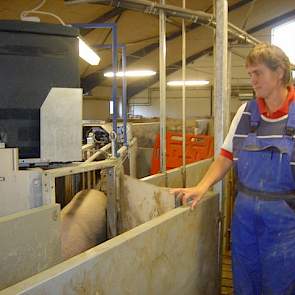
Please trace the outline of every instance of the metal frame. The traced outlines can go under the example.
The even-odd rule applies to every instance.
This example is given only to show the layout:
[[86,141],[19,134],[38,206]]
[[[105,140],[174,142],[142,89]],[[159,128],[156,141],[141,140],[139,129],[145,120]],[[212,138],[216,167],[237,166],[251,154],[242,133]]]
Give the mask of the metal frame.
[[106,168],[104,172],[104,176],[106,179],[106,190],[108,199],[107,206],[107,235],[108,239],[110,239],[118,235],[118,219],[119,203],[118,205],[120,189],[119,185],[120,181],[119,182],[120,173],[116,173],[118,172],[115,166],[107,168]]
[[[228,22],[228,5],[227,0],[214,0],[215,12],[215,16],[201,11],[194,11],[185,8],[185,0],[182,8],[175,6],[165,4],[165,0],[161,0],[160,3],[153,2],[146,0],[127,0],[123,1],[111,0],[93,0],[92,3],[108,4],[119,7],[120,6],[129,9],[151,14],[159,15],[159,31],[160,47],[159,52],[160,56],[160,124],[161,170],[165,175],[165,182],[167,185],[166,164],[166,69],[166,65],[165,61],[166,55],[166,36],[165,19],[166,15],[187,19],[212,27],[216,29],[215,46],[215,88],[214,118],[215,124],[215,155],[219,154],[219,150],[222,145],[227,128],[229,112],[228,82],[227,78],[228,70],[228,36],[229,34],[240,41],[254,45],[259,44],[260,41],[234,25]],[[224,181],[215,184],[215,191],[219,193],[219,209],[221,216],[219,223],[219,232],[218,263],[221,271],[221,267],[223,227]],[[183,120],[185,116],[185,87],[183,87]],[[82,0],[73,0],[68,3],[84,3],[90,1]],[[182,58],[185,59],[185,42],[183,36],[183,49]],[[185,139],[185,126],[183,122],[183,136]],[[185,153],[183,156],[183,166],[185,166]],[[182,61],[183,68],[186,62]],[[185,151],[185,143],[182,150]],[[182,76],[185,77],[184,69]]]
[[[124,145],[127,146],[128,146],[127,135],[127,80],[126,76],[123,75],[122,80],[122,96],[123,100],[122,109],[123,122],[124,130]],[[117,48],[121,48],[122,52],[122,70],[123,74],[125,72],[127,68],[126,66],[127,60],[126,45],[124,44],[118,44]],[[113,46],[111,45],[106,44],[102,45],[95,45],[91,47],[98,48],[110,48]]]
[[120,159],[111,159],[97,162],[85,163],[75,166],[70,167],[60,168],[49,170],[43,173],[42,178],[42,187],[43,205],[55,204],[55,179],[59,177],[99,170],[106,170],[107,180],[107,186],[106,188],[108,200],[107,205],[108,214],[107,215],[108,237],[111,238],[118,234],[118,228],[117,219],[118,209],[117,202],[119,198],[120,180],[119,182],[120,173],[117,173],[117,171],[121,165],[120,164]]
[[[126,0],[122,1],[118,0],[68,0],[66,4],[94,3],[105,5],[111,5],[116,7],[120,7],[132,10],[139,11],[150,14],[159,15],[160,11],[164,11],[166,15],[187,19],[193,22],[202,24],[210,26],[214,28],[216,27],[216,20],[213,14],[206,13],[202,11],[197,11],[172,5],[163,4],[162,2],[158,3],[153,1],[145,0]],[[261,42],[260,41],[246,32],[242,30],[236,26],[228,22],[228,32],[236,38],[241,41],[255,45]]]
[[113,110],[114,108],[113,117],[113,127],[112,148],[112,153],[113,157],[117,157],[117,123],[117,82],[116,78],[118,59],[118,46],[117,25],[113,23],[102,24],[100,23],[90,23],[92,24],[87,23],[83,24],[82,23],[80,24],[74,24],[73,26],[80,28],[89,29],[111,29],[112,31],[112,46],[111,44],[112,52],[112,70],[114,74],[112,85],[112,92]]
[[43,204],[46,205],[51,204],[55,204],[55,178],[86,172],[97,170],[104,169],[116,166],[120,161],[117,159],[112,159],[108,160],[105,160],[97,162],[85,163],[79,164],[81,165],[67,167],[48,170],[44,171],[42,177],[42,187]]

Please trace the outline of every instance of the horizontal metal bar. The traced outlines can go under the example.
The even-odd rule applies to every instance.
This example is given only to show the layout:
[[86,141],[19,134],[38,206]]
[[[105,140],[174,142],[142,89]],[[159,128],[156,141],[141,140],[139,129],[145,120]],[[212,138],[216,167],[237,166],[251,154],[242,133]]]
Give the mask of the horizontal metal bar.
[[146,13],[155,14],[155,15],[159,13],[159,10],[165,10],[165,13],[173,16],[177,16],[193,20],[197,20],[198,18],[202,18],[205,20],[209,19],[213,17],[211,14],[206,13],[202,11],[197,11],[189,9],[186,9],[172,5],[162,4],[146,0],[126,0],[122,1],[110,0],[72,0],[65,3],[68,4],[73,4],[90,3],[105,4],[134,10],[143,11]]
[[[121,7],[132,10],[139,11],[150,14],[158,15],[160,10],[164,10],[167,16],[172,16],[187,19],[193,22],[197,22],[215,28],[216,26],[216,21],[213,14],[206,13],[202,11],[198,11],[180,7],[172,5],[162,4],[154,2],[147,0],[126,0],[122,1],[114,0],[70,0],[65,3],[71,4],[86,3],[94,3],[114,6]],[[228,22],[228,27],[229,33],[241,41],[255,45],[260,43],[260,41],[247,33],[236,26]]]
[[76,174],[80,173],[85,172],[112,167],[118,164],[120,160],[112,159],[109,159],[97,162],[85,163],[79,164],[81,165],[67,167],[54,169],[48,170],[44,173],[44,176],[59,177]]
[[[102,49],[110,49],[112,48],[112,44],[95,44],[90,46],[93,48]],[[118,48],[122,48],[126,45],[122,44],[118,44],[117,48],[118,46]]]

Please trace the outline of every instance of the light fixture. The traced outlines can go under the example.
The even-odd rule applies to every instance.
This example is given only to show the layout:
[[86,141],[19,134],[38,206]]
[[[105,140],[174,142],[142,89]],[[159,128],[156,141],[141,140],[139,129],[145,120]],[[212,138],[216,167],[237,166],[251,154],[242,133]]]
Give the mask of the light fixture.
[[244,100],[249,100],[253,99],[254,96],[253,93],[249,92],[245,93],[239,93],[238,95],[239,99],[243,101]]
[[170,86],[184,86],[182,85],[189,86],[199,86],[208,85],[209,83],[209,81],[205,80],[191,80],[187,81],[189,80],[184,81],[180,80],[178,81],[171,81],[167,82],[167,85]]
[[78,37],[79,43],[79,56],[87,62],[92,65],[98,65],[100,61],[100,57],[83,41],[80,37]]
[[[126,71],[124,72],[120,71],[116,73],[116,77],[124,77],[122,76],[129,77],[145,77],[152,76],[156,74],[156,72],[151,70],[135,70],[131,71]],[[114,73],[112,72],[107,72],[103,74],[105,75],[103,76],[108,77],[113,77],[114,75]]]
[[241,97],[253,97],[253,93],[239,93],[238,96]]
[[[35,16],[30,16],[28,15],[34,13],[32,14],[48,15],[55,18],[64,26],[66,26],[65,22],[58,16],[55,14],[50,12],[44,11],[40,11],[39,9],[45,4],[46,0],[42,0],[37,6],[30,10],[28,10],[22,11],[20,16],[21,20],[26,21],[35,21],[40,22],[40,18],[39,18]],[[79,56],[87,62],[92,65],[98,65],[100,61],[100,57],[79,37],[78,36],[79,44]]]

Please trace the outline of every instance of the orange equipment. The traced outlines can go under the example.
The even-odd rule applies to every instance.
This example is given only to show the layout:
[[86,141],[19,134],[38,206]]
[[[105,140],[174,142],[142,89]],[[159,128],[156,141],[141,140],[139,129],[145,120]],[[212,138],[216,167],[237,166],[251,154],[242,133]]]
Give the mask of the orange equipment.
[[[186,134],[186,164],[198,161],[209,158],[213,156],[213,137],[208,135],[200,135]],[[182,140],[183,138],[181,133],[173,132],[166,132],[166,170],[182,166]],[[151,174],[155,174],[160,172],[160,134],[157,134],[153,149],[152,162],[151,170]]]

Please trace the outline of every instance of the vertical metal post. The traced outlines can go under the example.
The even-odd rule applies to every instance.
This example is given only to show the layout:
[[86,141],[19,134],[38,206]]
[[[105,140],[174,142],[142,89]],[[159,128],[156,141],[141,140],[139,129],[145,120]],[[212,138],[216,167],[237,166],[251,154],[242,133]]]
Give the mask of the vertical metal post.
[[[230,217],[227,209],[229,205],[230,199],[229,193],[230,195],[229,183],[230,179],[228,174],[224,179],[224,187],[223,191],[224,195],[224,221],[223,236],[225,239],[225,241],[222,246],[222,250],[223,252],[227,249],[229,248],[228,241],[229,243],[228,236],[229,238],[228,232],[229,228],[228,228]],[[232,74],[231,76],[232,68],[231,64],[232,58],[232,53],[230,45],[228,48],[228,59],[227,57],[228,65],[228,72],[227,77],[228,81],[227,96],[228,98],[224,103],[225,110],[227,111],[225,117],[225,131],[227,131],[229,127],[230,121],[230,115],[231,93],[231,80]]]
[[232,72],[232,51],[230,46],[228,44],[227,55],[227,89],[226,98],[224,102],[224,130],[225,134],[227,134],[230,124],[230,114],[231,96],[231,92]]
[[99,23],[92,23],[90,24],[75,24],[75,26],[85,28],[89,28],[89,29],[93,28],[96,29],[107,28],[112,30],[112,47],[111,45],[112,51],[112,70],[114,74],[112,86],[112,91],[113,111],[114,109],[113,116],[113,130],[111,135],[112,143],[112,155],[113,157],[117,157],[117,76],[116,78],[118,59],[118,46],[117,29],[117,25],[112,23],[101,24]]
[[[228,109],[228,95],[227,90],[228,86],[227,77],[228,72],[227,65],[228,67],[227,61],[228,53],[227,55],[228,43],[228,5],[227,0],[215,0],[216,29],[215,34],[215,42],[214,59],[215,64],[214,99],[214,125],[215,157],[219,154],[224,139]],[[223,225],[223,212],[224,182],[219,182],[214,188],[215,191],[219,193],[219,208],[221,216],[221,219],[219,223],[219,246],[218,261],[220,273],[221,275],[222,251]]]
[[[166,174],[166,18],[164,10],[161,9],[159,13],[159,42],[160,46],[159,50],[160,72],[160,156],[161,172]],[[165,0],[160,0],[160,2],[163,6],[165,4]],[[167,180],[165,176],[166,182]]]
[[[127,137],[127,79],[125,75],[123,75],[122,86],[123,106],[122,104],[123,123],[124,141],[124,145],[127,146],[128,146]],[[122,70],[124,74],[126,70],[126,46],[124,45],[121,46],[122,50]]]
[[118,195],[117,188],[117,168],[115,165],[114,167],[106,168],[106,170],[101,172],[106,174],[102,177],[106,177],[106,181],[107,187],[106,185],[107,195],[107,235],[108,239],[110,239],[114,237],[118,234],[118,226],[117,221],[118,217],[117,202]]
[[[186,30],[185,21],[186,20],[182,19],[182,79],[183,83],[182,88],[182,135],[183,139],[182,144],[182,183],[183,187],[186,187],[186,87],[185,83],[186,79]],[[186,6],[186,0],[183,0],[183,8],[187,7]]]
[[118,59],[118,47],[117,32],[117,28],[116,24],[113,24],[112,27],[112,69],[114,76],[113,75],[112,91],[113,111],[113,135],[114,137],[112,141],[112,155],[113,157],[117,157],[117,76],[116,78]]

